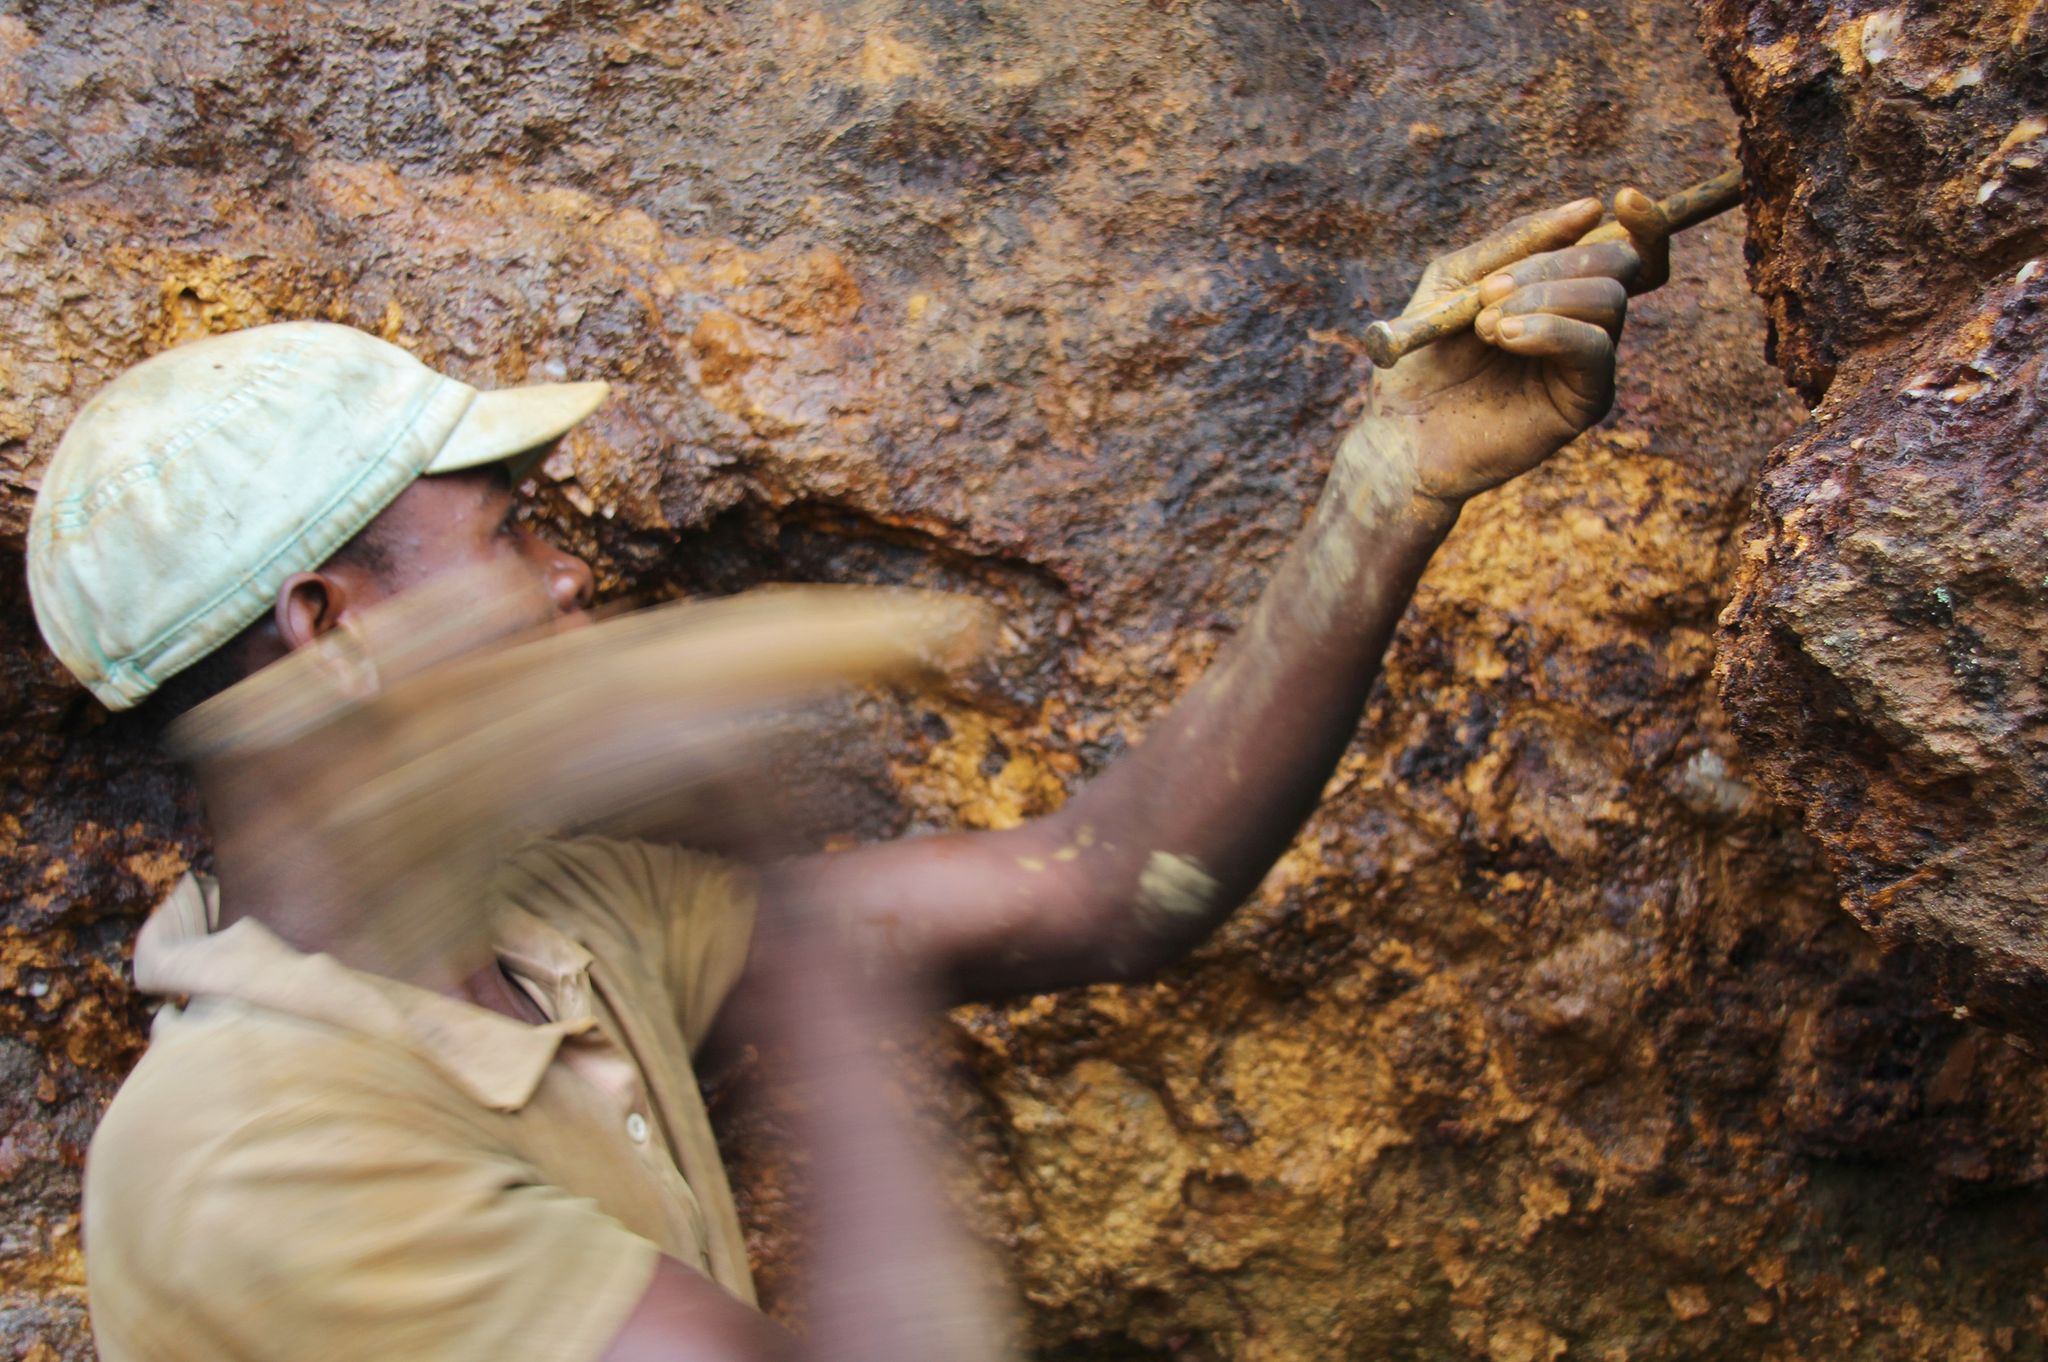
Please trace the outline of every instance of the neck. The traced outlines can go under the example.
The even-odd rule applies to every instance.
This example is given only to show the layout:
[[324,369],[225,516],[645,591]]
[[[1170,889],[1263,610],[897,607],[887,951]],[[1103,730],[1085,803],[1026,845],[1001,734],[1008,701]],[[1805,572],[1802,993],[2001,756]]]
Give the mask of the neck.
[[483,898],[480,884],[461,885],[440,865],[406,868],[377,857],[344,854],[320,834],[320,810],[303,806],[293,790],[204,769],[199,774],[213,840],[221,927],[245,918],[256,920],[296,950],[324,953],[353,968],[503,1010],[508,993],[475,907]]

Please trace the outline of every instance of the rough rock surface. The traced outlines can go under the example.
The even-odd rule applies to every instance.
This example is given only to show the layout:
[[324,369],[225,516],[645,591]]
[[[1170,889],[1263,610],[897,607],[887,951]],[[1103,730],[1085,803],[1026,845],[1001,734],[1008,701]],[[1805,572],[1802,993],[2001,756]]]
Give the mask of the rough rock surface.
[[2038,1042],[2048,1039],[2048,642],[2041,609],[2048,587],[2048,183],[2048,3],[1820,5],[1715,2],[1704,6],[1706,33],[1741,111],[1752,195],[1752,273],[1774,323],[1778,355],[1790,380],[1818,404],[1813,421],[1769,458],[1725,632],[1723,695],[1737,730],[1772,792],[1795,804],[1840,875],[1846,905],[1881,938],[1937,965],[1944,999]]
[[[1009,653],[989,684],[872,712],[878,749],[842,782],[847,836],[1007,821],[1050,806],[1133,737],[1213,653],[1302,518],[1363,372],[1345,338],[1400,298],[1425,257],[1508,212],[1635,177],[1661,189],[1706,176],[1733,154],[1733,123],[1680,0],[1220,4],[1159,0],[636,5],[613,0],[58,5],[0,6],[0,607],[1,813],[0,1337],[18,1358],[87,1357],[73,1198],[91,1122],[138,1046],[144,1014],[120,983],[134,922],[200,847],[191,802],[124,723],[106,723],[36,648],[16,565],[32,485],[69,411],[118,368],[189,335],[282,317],[335,317],[382,332],[476,382],[604,375],[621,393],[538,479],[533,514],[595,560],[607,592],[719,591],[775,578],[917,581],[984,593],[1010,614]],[[2045,1104],[2033,1062],[1939,1006],[1918,956],[1884,954],[1842,913],[1801,832],[1752,791],[1710,685],[1715,623],[1760,457],[1793,426],[1740,273],[1739,227],[1724,223],[1685,242],[1673,285],[1638,308],[1617,417],[1537,475],[1473,508],[1427,577],[1360,740],[1297,848],[1216,944],[1159,984],[959,1013],[933,1043],[950,1076],[930,1097],[964,1147],[970,1209],[1011,1266],[1039,1353],[1054,1358],[1976,1358],[2040,1356]],[[773,1111],[747,1110],[718,1099],[769,1298],[787,1300],[791,1163],[772,1149]]]

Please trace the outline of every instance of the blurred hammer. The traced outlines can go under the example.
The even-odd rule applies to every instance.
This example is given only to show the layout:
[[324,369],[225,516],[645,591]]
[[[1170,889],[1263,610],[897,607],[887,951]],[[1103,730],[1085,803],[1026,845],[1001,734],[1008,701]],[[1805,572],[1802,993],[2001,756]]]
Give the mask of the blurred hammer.
[[[1375,321],[1364,333],[1363,347],[1377,368],[1390,368],[1409,353],[1470,328],[1483,309],[1477,282],[1420,310],[1391,319]],[[1655,203],[1673,234],[1722,214],[1742,201],[1742,173],[1732,169]],[[1630,239],[1619,222],[1607,222],[1587,233],[1579,245]]]
[[672,604],[562,630],[540,585],[513,567],[450,574],[380,605],[238,683],[179,719],[168,734],[178,754],[194,764],[210,808],[232,808],[237,816],[217,834],[216,853],[351,905],[348,921],[321,948],[354,967],[405,980],[443,960],[474,957],[488,946],[487,884],[506,856],[532,837],[654,824],[769,852],[799,813],[768,770],[777,749],[808,736],[802,720],[836,688],[926,676],[969,662],[994,636],[992,613],[972,598],[884,588],[818,587],[765,589],[715,601]]

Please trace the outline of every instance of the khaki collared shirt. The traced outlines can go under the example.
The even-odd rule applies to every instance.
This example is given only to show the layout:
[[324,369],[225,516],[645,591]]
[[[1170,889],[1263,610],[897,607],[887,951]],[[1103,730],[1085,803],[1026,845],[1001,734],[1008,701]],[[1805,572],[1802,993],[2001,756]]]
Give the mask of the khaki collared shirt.
[[744,1243],[689,1059],[745,962],[752,902],[736,871],[713,858],[646,844],[582,839],[536,844],[512,861],[493,890],[498,957],[550,1020],[538,1026],[293,950],[252,919],[215,932],[211,887],[188,877],[143,927],[134,958],[140,987],[186,1001],[159,1012],[147,1053],[113,1102],[91,1145],[85,1177],[85,1231],[92,1318],[104,1362],[252,1359],[585,1359],[599,1355],[644,1291],[660,1253],[697,1267],[748,1303],[754,1299]]

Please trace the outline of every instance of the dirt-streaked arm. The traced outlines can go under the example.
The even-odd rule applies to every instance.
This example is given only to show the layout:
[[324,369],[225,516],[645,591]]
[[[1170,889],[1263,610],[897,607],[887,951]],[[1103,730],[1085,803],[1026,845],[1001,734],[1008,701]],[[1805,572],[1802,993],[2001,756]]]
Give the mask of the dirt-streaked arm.
[[1643,255],[1629,242],[1567,247],[1599,219],[1599,202],[1588,200],[1515,221],[1491,238],[1432,263],[1410,307],[1478,282],[1488,306],[1473,331],[1416,352],[1373,380],[1364,417],[1344,440],[1316,511],[1231,644],[1137,746],[1052,815],[1015,829],[931,837],[811,859],[796,866],[817,902],[831,904],[857,948],[896,951],[930,964],[957,998],[983,997],[1140,976],[1186,953],[1255,887],[1310,811],[1354,730],[1389,639],[1426,564],[1468,498],[1532,468],[1604,415],[1612,403],[1614,350]]

